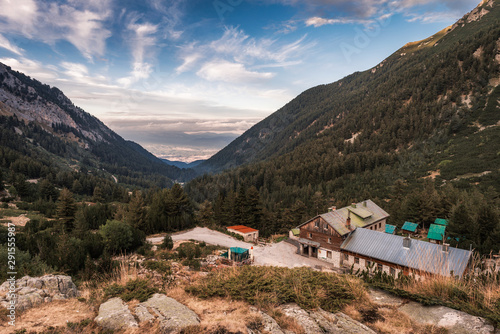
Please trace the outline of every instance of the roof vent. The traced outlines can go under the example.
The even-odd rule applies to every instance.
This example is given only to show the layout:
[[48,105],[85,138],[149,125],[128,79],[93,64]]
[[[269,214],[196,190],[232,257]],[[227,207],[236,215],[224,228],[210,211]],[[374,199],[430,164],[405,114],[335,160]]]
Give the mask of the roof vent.
[[408,235],[408,237],[405,237],[403,240],[403,247],[409,249],[411,246],[411,239]]
[[448,253],[449,249],[449,247],[450,245],[446,243],[443,243],[442,248],[443,252],[444,252]]
[[356,208],[356,203],[352,203],[351,206],[354,208]]

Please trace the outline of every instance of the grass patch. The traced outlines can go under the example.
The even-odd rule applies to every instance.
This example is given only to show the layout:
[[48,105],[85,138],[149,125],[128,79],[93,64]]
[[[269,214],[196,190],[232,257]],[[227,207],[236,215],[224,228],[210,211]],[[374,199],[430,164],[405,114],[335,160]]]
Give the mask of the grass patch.
[[197,283],[186,287],[186,291],[200,298],[223,297],[244,301],[260,307],[266,307],[288,303],[295,303],[305,309],[321,308],[330,312],[337,311],[354,300],[355,296],[349,287],[347,278],[334,274],[319,272],[306,268],[293,268],[244,266],[237,268],[229,268],[212,273]]
[[158,272],[159,273],[166,275],[170,275],[171,273],[171,269],[170,265],[166,262],[165,261],[161,261],[147,260],[142,263],[142,264],[146,269]]
[[134,280],[128,281],[125,285],[113,284],[104,289],[105,297],[109,298],[118,297],[127,302],[135,299],[141,302],[143,302],[150,298],[154,294],[160,291],[155,287],[153,287],[151,282],[147,280],[136,279]]
[[9,217],[18,217],[22,214],[26,214],[28,212],[24,210],[23,210],[8,208],[6,209],[1,209],[0,212],[0,218]]

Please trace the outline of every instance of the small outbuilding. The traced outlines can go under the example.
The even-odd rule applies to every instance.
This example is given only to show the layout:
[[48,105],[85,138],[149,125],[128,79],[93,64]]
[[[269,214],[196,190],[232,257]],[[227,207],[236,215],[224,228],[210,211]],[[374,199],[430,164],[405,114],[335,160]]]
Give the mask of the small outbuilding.
[[439,225],[448,226],[448,220],[440,218],[436,218],[434,224]]
[[439,244],[443,242],[446,226],[442,225],[435,224],[431,224],[427,236],[430,242]]
[[385,227],[385,233],[391,234],[395,234],[396,228],[396,226],[394,225],[386,224]]
[[245,242],[257,242],[258,240],[259,235],[259,231],[255,229],[241,225],[235,225],[237,226],[232,226],[225,228],[230,232],[235,233],[240,235],[243,236]]
[[230,247],[228,251],[220,255],[222,256],[236,262],[241,262],[246,260],[250,258],[251,257],[249,249],[237,247]]
[[419,224],[406,221],[403,225],[401,229],[404,233],[415,234],[417,234],[417,231],[418,225]]

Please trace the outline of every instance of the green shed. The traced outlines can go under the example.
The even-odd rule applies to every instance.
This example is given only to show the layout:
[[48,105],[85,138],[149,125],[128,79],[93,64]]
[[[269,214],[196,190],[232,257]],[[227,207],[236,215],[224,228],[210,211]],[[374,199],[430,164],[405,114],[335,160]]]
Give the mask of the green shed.
[[407,232],[416,233],[416,232],[418,225],[417,223],[407,222],[409,221],[405,222],[402,228],[402,230]]
[[440,218],[436,218],[435,222],[434,223],[434,224],[446,226],[448,225],[448,220]]
[[442,225],[435,224],[431,224],[427,235],[428,239],[432,241],[432,240],[441,242],[443,239],[445,232],[446,226]]
[[396,229],[396,226],[388,224],[386,224],[385,227],[385,233],[392,234],[394,234]]

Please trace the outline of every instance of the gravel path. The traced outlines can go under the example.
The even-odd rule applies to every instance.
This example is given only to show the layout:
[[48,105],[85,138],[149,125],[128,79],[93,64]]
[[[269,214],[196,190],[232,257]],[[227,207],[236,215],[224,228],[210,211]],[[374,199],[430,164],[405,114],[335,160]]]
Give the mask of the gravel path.
[[[223,233],[204,228],[198,227],[189,231],[172,235],[173,241],[186,240],[192,239],[198,241],[203,241],[209,244],[227,247],[238,247],[250,249],[252,246],[254,249],[254,264],[259,265],[279,266],[292,268],[294,267],[307,266],[312,267],[321,266],[324,268],[331,268],[331,265],[323,261],[313,258],[304,257],[296,254],[297,248],[289,243],[283,242],[272,244],[268,244],[264,246],[256,246],[250,243],[243,242]],[[147,239],[150,243],[157,244],[163,242],[163,237],[152,237]]]

